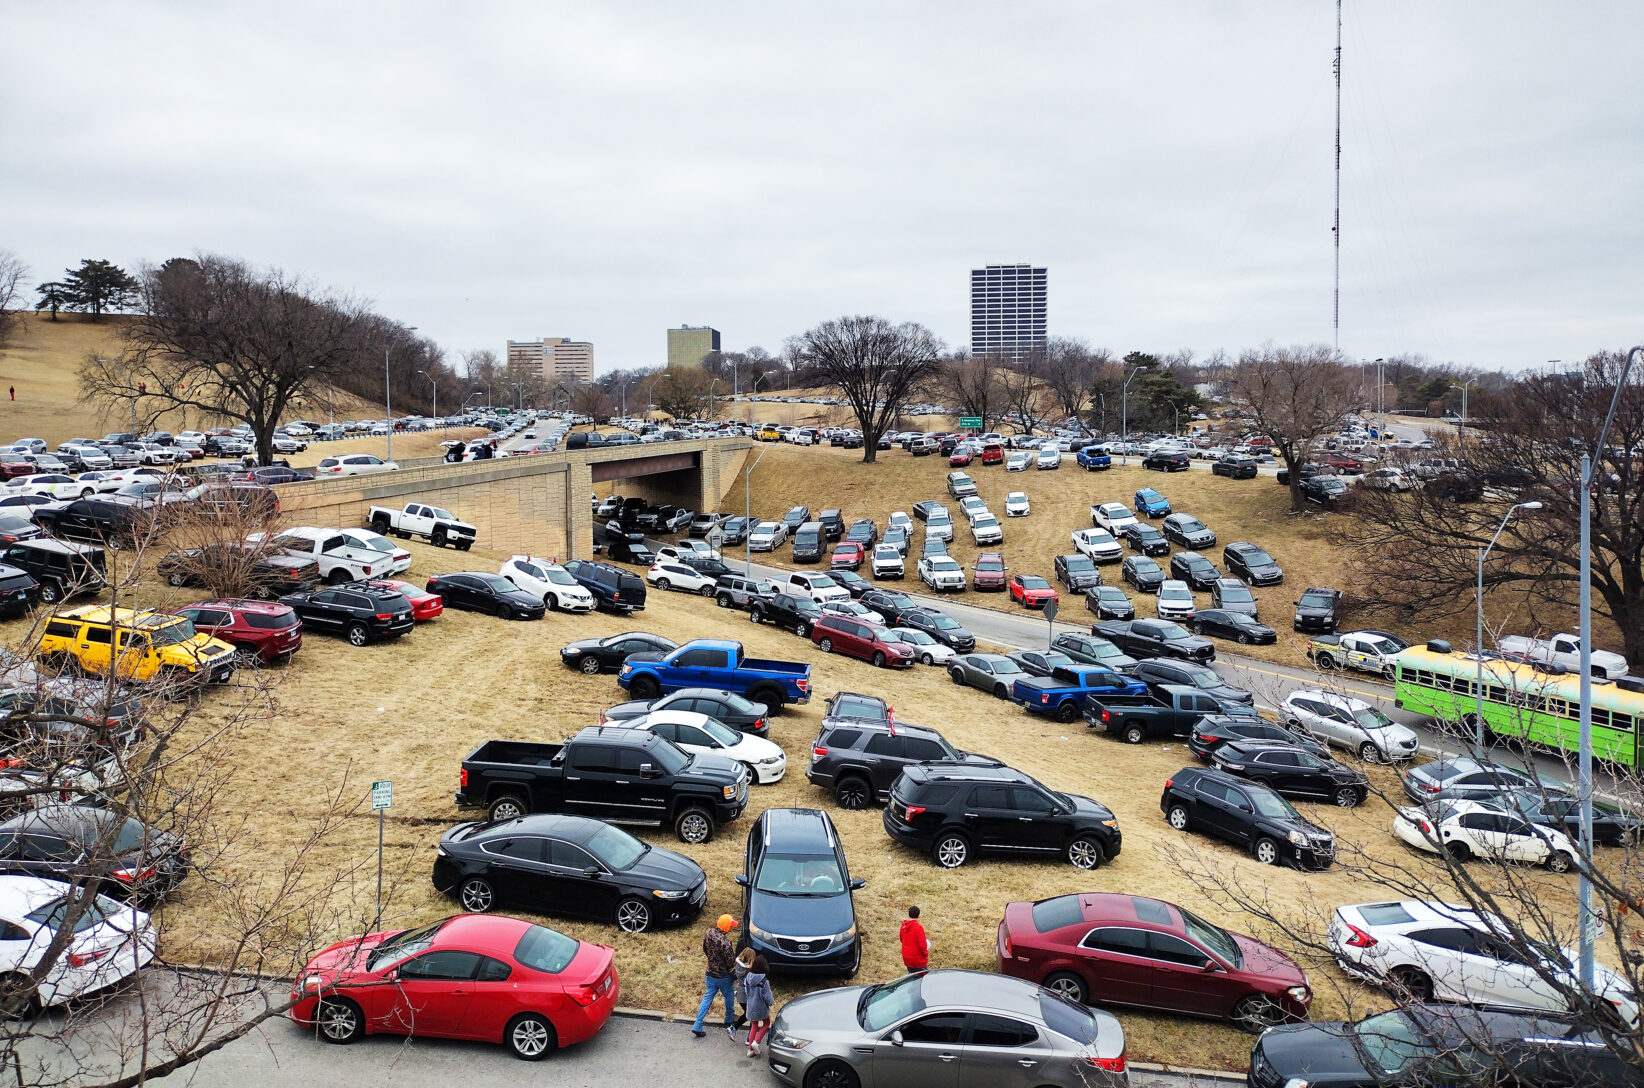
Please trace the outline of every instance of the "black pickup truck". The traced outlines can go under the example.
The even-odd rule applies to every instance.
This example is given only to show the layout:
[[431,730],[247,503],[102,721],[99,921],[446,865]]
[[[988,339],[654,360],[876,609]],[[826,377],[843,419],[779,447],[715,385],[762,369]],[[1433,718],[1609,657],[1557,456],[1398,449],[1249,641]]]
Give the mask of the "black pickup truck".
[[1086,697],[1083,715],[1088,728],[1101,729],[1133,745],[1155,737],[1190,737],[1197,724],[1207,716],[1244,712],[1253,716],[1255,710],[1238,707],[1232,708],[1194,687],[1183,685],[1149,685],[1149,695],[1091,695]]
[[698,845],[709,840],[719,825],[739,818],[748,803],[749,774],[739,762],[720,756],[689,753],[650,731],[598,726],[586,728],[563,744],[502,740],[485,741],[462,761],[456,802],[459,807],[486,808],[492,822],[535,812],[560,812],[624,823],[672,827],[681,841]]
[[1153,619],[1139,619],[1127,621],[1103,621],[1092,625],[1091,634],[1107,639],[1128,655],[1135,658],[1171,657],[1206,663],[1215,660],[1215,644],[1210,640],[1194,635],[1184,627],[1172,621]]

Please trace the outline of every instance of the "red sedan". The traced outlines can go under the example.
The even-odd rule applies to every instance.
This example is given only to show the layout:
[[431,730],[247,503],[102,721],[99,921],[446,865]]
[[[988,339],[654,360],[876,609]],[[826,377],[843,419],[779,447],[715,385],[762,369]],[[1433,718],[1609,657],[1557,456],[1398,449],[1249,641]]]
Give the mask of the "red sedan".
[[405,596],[412,606],[413,622],[422,622],[434,619],[443,613],[443,598],[438,594],[427,591],[426,589],[404,581],[390,579],[372,580],[369,584],[375,587],[398,592]]
[[1059,601],[1059,594],[1043,577],[1031,575],[1013,575],[1008,582],[1008,591],[1011,598],[1030,608],[1042,608],[1051,601]]
[[974,455],[967,449],[957,449],[949,456],[949,465],[953,467],[961,467],[968,466],[972,463]]
[[998,930],[996,954],[999,972],[1043,985],[1075,1001],[1136,1006],[1233,1021],[1250,1032],[1280,1022],[1306,1020],[1312,996],[1305,974],[1289,955],[1247,936],[1224,930],[1175,905],[1158,900],[1118,893],[1087,893],[1009,904]]
[[301,622],[292,608],[279,602],[229,598],[196,602],[175,610],[176,614],[188,618],[198,632],[224,641],[265,663],[287,660],[302,646]]
[[293,987],[290,1019],[336,1044],[352,1043],[367,1034],[433,1036],[502,1043],[522,1060],[540,1060],[560,1046],[580,1043],[599,1033],[617,1003],[620,989],[612,947],[583,942],[527,921],[500,915],[459,915],[416,930],[365,934],[333,945],[312,958]]

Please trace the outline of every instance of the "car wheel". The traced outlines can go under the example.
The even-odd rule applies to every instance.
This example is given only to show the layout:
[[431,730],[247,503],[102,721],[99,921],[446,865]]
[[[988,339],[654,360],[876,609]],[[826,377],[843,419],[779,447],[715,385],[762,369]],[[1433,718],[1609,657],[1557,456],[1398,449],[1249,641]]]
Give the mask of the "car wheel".
[[1060,705],[1055,716],[1057,721],[1066,724],[1075,722],[1079,717],[1079,709],[1073,701],[1066,701]]
[[601,670],[601,664],[597,656],[589,654],[582,657],[578,663],[578,668],[582,673],[591,675],[598,674]]
[[1189,813],[1185,806],[1177,804],[1171,806],[1167,814],[1167,821],[1172,828],[1178,831],[1187,831],[1191,824]]
[[859,775],[849,775],[836,782],[835,793],[836,800],[841,808],[848,810],[859,810],[865,808],[869,801],[871,790],[869,783]]
[[1433,983],[1429,976],[1414,967],[1403,966],[1395,968],[1388,973],[1386,988],[1394,998],[1401,1001],[1407,998],[1418,1003],[1427,1003],[1433,999]]
[[856,1072],[843,1062],[833,1059],[828,1059],[816,1063],[807,1071],[804,1082],[804,1088],[859,1088],[860,1080]]
[[808,638],[811,630],[811,626],[808,622],[802,621],[795,627],[795,633],[802,638]]
[[60,593],[56,585],[48,581],[41,583],[39,590],[39,598],[41,603],[49,605],[54,604],[60,599]]
[[655,584],[656,588],[663,591],[667,591],[671,589],[670,581],[666,578],[658,578]]
[[495,903],[495,893],[489,882],[482,878],[475,877],[465,880],[461,885],[459,891],[459,900],[464,910],[474,914],[488,912]]
[[662,694],[660,684],[656,679],[648,676],[640,676],[631,681],[629,690],[635,699],[642,700],[655,700]]
[[1105,859],[1105,851],[1100,842],[1088,837],[1077,837],[1069,844],[1066,852],[1069,863],[1078,869],[1087,871],[1099,868]]
[[881,668],[885,667],[886,661],[886,655],[882,652],[876,650],[870,662],[876,667]]
[[819,648],[824,654],[832,653],[833,648],[831,639],[827,638],[822,638],[818,644]]
[[928,652],[922,654],[920,658],[921,663],[927,666],[934,665],[934,657]]
[[369,642],[369,631],[364,623],[354,623],[347,628],[347,639],[352,646],[363,647]]
[[1335,662],[1332,656],[1327,654],[1318,654],[1315,659],[1316,666],[1322,671],[1329,671],[1333,670],[1335,666]]
[[1259,1034],[1267,1028],[1283,1022],[1286,1018],[1282,1007],[1272,998],[1264,994],[1251,994],[1239,1000],[1232,1009],[1231,1018],[1234,1024],[1245,1031],[1254,1034]]
[[186,585],[187,579],[185,575],[180,571],[175,571],[168,575],[166,580],[168,585],[173,587],[180,588]]
[[630,897],[621,901],[616,908],[615,921],[618,928],[627,933],[641,933],[650,928],[652,921],[651,907],[646,902],[636,897]]
[[749,617],[750,621],[756,625],[762,623],[762,618],[760,612],[756,609],[754,610],[750,610]]
[[541,1060],[553,1052],[557,1045],[557,1036],[552,1024],[543,1015],[536,1013],[524,1013],[511,1020],[505,1030],[505,1042],[509,1050],[518,1058],[528,1061]]
[[1560,874],[1568,872],[1572,868],[1573,860],[1570,855],[1561,850],[1553,849],[1546,860],[1545,865],[1549,872]]
[[1250,644],[1251,640],[1250,635],[1242,633],[1237,636],[1236,641],[1240,644],[1246,645]]
[[994,687],[992,693],[997,698],[1004,699],[1009,697],[1009,690],[1004,684],[999,684]]
[[1046,988],[1069,1000],[1081,1005],[1087,1002],[1087,987],[1080,977],[1070,972],[1057,972],[1045,978],[1042,985]]
[[317,1005],[315,1018],[319,1036],[327,1042],[344,1045],[355,1042],[365,1034],[363,1014],[359,1007],[350,1000],[335,998],[324,998]]
[[1137,725],[1130,725],[1123,730],[1122,738],[1126,743],[1133,744],[1141,744],[1145,739],[1146,735],[1144,729]]
[[716,599],[717,603],[720,608],[730,608],[733,603],[732,598],[727,594],[719,594]]
[[698,846],[709,841],[713,833],[713,823],[710,814],[702,807],[693,805],[683,809],[675,820],[674,829],[679,841]]
[[1382,762],[1382,754],[1380,750],[1374,743],[1367,741],[1360,745],[1358,752],[1360,759],[1364,762],[1373,764]]
[[1258,862],[1269,865],[1276,865],[1279,860],[1279,851],[1277,842],[1269,837],[1262,837],[1254,844],[1253,855]]
[[447,535],[444,528],[436,527],[430,537],[430,541],[433,546],[442,548],[447,546]]
[[518,795],[510,793],[502,795],[494,800],[489,807],[488,817],[491,822],[496,822],[518,818],[527,814],[528,807],[524,799]]
[[1360,804],[1363,800],[1358,789],[1354,787],[1340,787],[1334,795],[1334,802],[1338,807],[1347,808],[1353,808]]
[[350,580],[350,576],[346,570],[339,567],[334,569],[326,579],[329,584],[338,585],[346,582]]
[[964,686],[966,682],[962,672],[957,669],[949,669],[950,678],[954,684]]
[[969,860],[970,846],[968,839],[964,835],[957,833],[947,833],[938,837],[933,847],[933,858],[940,867],[951,869],[961,867]]

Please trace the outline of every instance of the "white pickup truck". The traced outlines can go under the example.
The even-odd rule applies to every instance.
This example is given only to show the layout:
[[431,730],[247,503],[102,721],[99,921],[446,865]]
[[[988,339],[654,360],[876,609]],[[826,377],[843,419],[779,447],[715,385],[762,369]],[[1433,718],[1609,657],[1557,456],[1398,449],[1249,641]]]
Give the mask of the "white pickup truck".
[[369,512],[369,523],[371,528],[384,535],[394,534],[403,538],[415,536],[426,538],[436,547],[452,546],[460,550],[470,550],[478,533],[474,526],[458,519],[447,510],[420,503],[409,503],[401,510],[372,506]]
[[1398,653],[1408,647],[1402,640],[1383,632],[1360,630],[1336,636],[1317,636],[1307,643],[1306,656],[1322,670],[1343,667],[1393,678]]
[[[272,548],[280,553],[311,558],[317,562],[321,577],[329,583],[335,584],[385,576],[394,565],[394,557],[391,553],[349,546],[343,535],[337,530],[308,526],[285,528],[270,542]],[[253,533],[246,538],[254,542],[262,540],[265,534]]]
[[[1578,673],[1580,666],[1580,647],[1578,635],[1564,633],[1545,640],[1521,636],[1506,636],[1500,640],[1499,649],[1504,653],[1523,656],[1526,660],[1559,666],[1571,673]],[[1591,653],[1592,675],[1604,679],[1613,680],[1628,674],[1627,660],[1619,654],[1595,649]]]

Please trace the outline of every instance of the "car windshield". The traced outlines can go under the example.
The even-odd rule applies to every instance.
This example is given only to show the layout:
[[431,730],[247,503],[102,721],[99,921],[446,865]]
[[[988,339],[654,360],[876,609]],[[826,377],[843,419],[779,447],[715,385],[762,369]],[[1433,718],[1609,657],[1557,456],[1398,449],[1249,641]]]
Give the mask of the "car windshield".
[[811,600],[804,598],[795,598],[795,611],[809,615],[821,615],[823,610],[820,604]]
[[1193,599],[1191,591],[1185,587],[1179,586],[1167,586],[1161,587],[1160,594],[1161,599],[1182,599],[1189,600]]
[[1180,529],[1186,532],[1193,532],[1203,530],[1205,527],[1203,523],[1196,518],[1189,516],[1185,516],[1180,519],[1178,523]]
[[175,621],[156,628],[150,632],[154,646],[161,646],[179,644],[194,639],[197,633],[191,621],[185,618],[180,618]]
[[846,884],[836,859],[832,854],[776,854],[768,854],[761,860],[755,883],[755,890],[780,896],[806,898],[835,895],[845,890]]
[[1394,1074],[1407,1067],[1428,1049],[1408,1015],[1402,1011],[1394,1010],[1362,1020],[1351,1028],[1359,1050],[1380,1070],[1387,1074]]
[[1221,598],[1224,603],[1249,603],[1254,601],[1254,597],[1248,588],[1239,583],[1230,585],[1224,584],[1220,591]]
[[546,568],[544,572],[546,580],[553,584],[562,585],[577,585],[575,579],[562,569]]
[[1117,587],[1110,587],[1104,586],[1097,589],[1098,600],[1111,601],[1122,601],[1127,599],[1123,591]]
[[734,747],[741,742],[741,735],[738,731],[729,728],[717,720],[709,718],[702,723],[702,727],[712,738],[725,747]]
[[992,670],[995,675],[1002,675],[1019,673],[1022,671],[1017,663],[1007,658],[991,661]]
[[877,1032],[927,1007],[922,994],[922,983],[924,976],[923,972],[909,974],[889,983],[866,987],[858,1001],[857,1014],[858,1023],[865,1031]]
[[1266,788],[1251,788],[1249,792],[1258,814],[1266,817],[1300,819],[1300,814],[1288,800]]
[[448,511],[440,508],[430,508],[434,517],[444,520],[456,520],[452,514]]
[[588,839],[585,845],[596,858],[613,871],[621,871],[629,869],[650,850],[649,846],[626,831],[608,824],[603,826]]
[[1191,637],[1190,632],[1178,624],[1161,622],[1156,624],[1160,637],[1166,640],[1173,640]]
[[778,528],[777,523],[767,522],[762,522],[756,528],[755,533],[768,535],[774,533]]
[[355,534],[357,539],[361,541],[365,547],[371,550],[390,552],[397,551],[396,546],[387,538],[379,534],[368,532],[360,532]]
[[420,929],[402,931],[384,940],[371,953],[366,962],[366,971],[373,971],[386,964],[420,952],[428,948],[439,930],[449,919],[445,919]]
[[1373,706],[1366,705],[1353,708],[1351,712],[1355,722],[1362,727],[1369,728],[1383,728],[1395,724],[1392,719]]
[[1093,561],[1090,558],[1083,556],[1077,557],[1069,557],[1065,562],[1065,569],[1070,572],[1077,571],[1089,571],[1094,569]]
[[1137,558],[1132,560],[1132,569],[1139,574],[1157,574],[1162,573],[1162,569],[1155,562],[1150,559],[1145,559]]
[[931,560],[931,566],[932,570],[945,572],[950,571],[957,571],[959,568],[957,561],[950,558],[940,557]]
[[956,630],[961,629],[961,625],[950,617],[943,614],[939,614],[931,617],[931,625],[939,630]]
[[1252,549],[1243,553],[1242,557],[1246,564],[1253,567],[1258,566],[1273,565],[1273,560],[1266,552],[1260,549]]
[[1178,907],[1188,936],[1211,950],[1237,968],[1243,966],[1243,955],[1233,937],[1225,930],[1198,917],[1185,909]]
[[923,646],[934,645],[935,641],[931,636],[924,632],[916,629],[900,628],[894,629],[893,634],[900,640],[911,644]]

